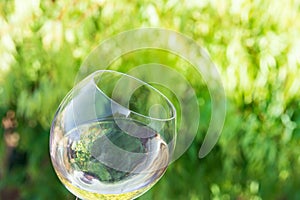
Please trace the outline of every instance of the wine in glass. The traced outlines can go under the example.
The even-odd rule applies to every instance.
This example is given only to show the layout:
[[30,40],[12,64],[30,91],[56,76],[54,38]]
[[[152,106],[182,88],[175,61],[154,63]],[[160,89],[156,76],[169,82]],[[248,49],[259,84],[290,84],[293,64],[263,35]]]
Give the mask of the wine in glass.
[[53,166],[58,177],[68,190],[80,199],[134,199],[141,195],[152,187],[162,176],[166,170],[172,156],[176,140],[176,111],[172,103],[159,91],[149,84],[133,77],[119,72],[107,70],[99,70],[90,75],[74,87],[63,100],[58,109],[53,120],[50,135],[50,153]]

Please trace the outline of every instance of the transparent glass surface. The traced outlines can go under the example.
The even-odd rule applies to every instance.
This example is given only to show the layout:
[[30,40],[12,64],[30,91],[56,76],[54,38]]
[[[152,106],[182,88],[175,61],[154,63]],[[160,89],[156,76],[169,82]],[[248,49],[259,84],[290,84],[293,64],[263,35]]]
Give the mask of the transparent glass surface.
[[175,128],[176,112],[171,102],[161,93],[150,85],[135,78],[119,72],[107,70],[101,70],[95,72],[76,85],[63,100],[56,113],[52,123],[50,138],[50,153],[53,166],[58,177],[69,191],[81,199],[134,199],[150,189],[163,175],[172,157],[176,140],[176,132]]

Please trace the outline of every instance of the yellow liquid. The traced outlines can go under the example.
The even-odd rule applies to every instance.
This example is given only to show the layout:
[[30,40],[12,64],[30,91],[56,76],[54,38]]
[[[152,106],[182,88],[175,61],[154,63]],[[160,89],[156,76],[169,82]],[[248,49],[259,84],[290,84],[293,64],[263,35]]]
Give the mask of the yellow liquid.
[[[117,129],[115,124],[110,120],[105,122],[96,122],[83,125],[71,131],[58,141],[55,151],[51,154],[53,163],[56,173],[61,181],[69,191],[82,200],[99,200],[104,199],[113,200],[118,199],[123,200],[136,198],[151,188],[160,178],[166,170],[169,158],[169,153],[168,146],[162,139],[159,134],[142,127],[136,130],[142,131],[140,134],[150,134],[150,136],[141,139],[130,136]],[[109,166],[105,166],[101,161],[106,159],[101,158],[102,152],[108,160],[115,162],[115,169]],[[135,157],[133,152],[138,152],[142,151],[142,157]],[[131,148],[132,152],[124,151],[124,147]],[[125,125],[132,126],[130,122],[124,121]],[[123,171],[124,165],[128,171]],[[126,143],[125,147],[121,145]],[[116,157],[115,160],[110,159]],[[105,139],[104,134],[108,139]]]
[[74,195],[83,200],[128,200],[136,198],[140,196],[144,193],[154,185],[154,183],[151,184],[144,188],[130,192],[118,194],[103,194],[86,191],[79,188],[71,184],[67,181],[63,179],[60,179],[65,186],[66,186],[68,190],[72,192]]

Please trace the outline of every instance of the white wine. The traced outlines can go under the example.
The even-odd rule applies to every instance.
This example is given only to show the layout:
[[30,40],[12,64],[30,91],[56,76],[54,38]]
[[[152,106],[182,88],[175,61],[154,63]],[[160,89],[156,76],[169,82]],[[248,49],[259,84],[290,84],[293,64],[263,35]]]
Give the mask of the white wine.
[[[115,120],[97,121],[91,122],[81,125],[65,134],[60,136],[56,146],[51,150],[51,158],[57,174],[60,179],[67,188],[74,194],[82,199],[132,199],[137,197],[145,192],[158,181],[165,171],[169,162],[169,149],[162,136],[150,128],[145,125],[132,120],[121,119]],[[59,132],[59,129],[54,130]]]

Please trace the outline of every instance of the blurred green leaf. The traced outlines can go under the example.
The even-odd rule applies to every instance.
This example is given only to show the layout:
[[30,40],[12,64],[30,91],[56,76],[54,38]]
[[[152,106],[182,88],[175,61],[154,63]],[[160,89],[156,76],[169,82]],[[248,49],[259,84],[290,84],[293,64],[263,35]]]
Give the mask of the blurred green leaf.
[[[168,28],[182,33],[192,38],[207,50],[222,75],[227,97],[227,117],[221,137],[213,151],[205,159],[199,160],[197,154],[207,130],[211,115],[211,103],[209,93],[204,81],[198,76],[188,63],[174,55],[161,51],[146,51],[134,52],[124,56],[112,64],[110,68],[125,72],[138,65],[145,63],[155,62],[171,66],[184,76],[195,89],[201,113],[198,133],[192,145],[184,155],[170,166],[164,177],[147,193],[139,199],[300,199],[300,170],[300,106],[299,102],[300,94],[300,38],[300,4],[299,0],[281,1],[207,1],[186,0],[182,1],[145,1],[113,0],[65,1],[49,0],[41,1],[17,0],[13,1],[1,0],[0,5],[0,115],[2,120],[8,110],[16,110],[18,125],[15,131],[21,136],[17,150],[27,153],[27,161],[21,169],[18,167],[11,169],[8,176],[0,177],[0,193],[9,187],[16,187],[21,193],[22,199],[74,199],[58,180],[51,165],[48,149],[49,131],[52,118],[61,100],[73,86],[75,77],[80,65],[89,52],[103,40],[117,33],[134,28],[145,27],[159,27]],[[4,139],[4,127],[0,129],[0,162],[6,159],[7,146]]]

